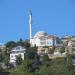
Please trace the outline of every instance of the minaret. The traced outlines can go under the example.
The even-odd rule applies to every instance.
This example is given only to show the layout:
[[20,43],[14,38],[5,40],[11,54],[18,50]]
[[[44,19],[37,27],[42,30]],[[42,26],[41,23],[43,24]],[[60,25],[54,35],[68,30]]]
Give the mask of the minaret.
[[30,34],[29,32],[30,38],[31,40],[32,36],[32,13],[30,9],[29,14],[29,24],[30,30],[29,28]]

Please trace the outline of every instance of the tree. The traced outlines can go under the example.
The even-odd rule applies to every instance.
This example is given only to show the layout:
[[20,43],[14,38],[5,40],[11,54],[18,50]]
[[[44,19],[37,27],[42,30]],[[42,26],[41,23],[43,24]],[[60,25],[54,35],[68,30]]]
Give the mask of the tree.
[[0,72],[3,72],[4,70],[0,64]]
[[27,48],[25,56],[25,62],[27,65],[26,64],[26,68],[28,72],[28,73],[32,74],[36,73],[34,72],[39,69],[39,65],[38,67],[39,63],[39,56],[37,54],[37,47],[36,46],[34,47],[28,47],[27,45]]
[[12,48],[16,46],[16,42],[12,41],[10,41],[5,44],[7,53],[9,53],[9,52]]
[[33,60],[31,59],[37,60],[38,58],[37,49],[36,45],[35,47],[28,47],[26,51],[26,55],[27,54],[26,56],[29,58],[27,59]]
[[52,54],[54,53],[54,49],[53,48],[49,48],[49,53]]
[[3,62],[5,60],[5,56],[3,52],[0,52],[0,62]]
[[60,48],[60,53],[66,52],[65,51],[65,47],[64,46]]
[[5,44],[6,46],[6,48],[12,48],[16,46],[16,42],[12,41],[10,41]]
[[21,55],[17,55],[19,56],[16,56],[16,64],[19,65],[23,63],[23,59],[22,59]]
[[12,41],[8,41],[5,45],[6,46],[5,55],[6,56],[5,60],[5,64],[7,64],[8,66],[10,56],[10,52],[13,47],[16,47],[16,42]]
[[24,45],[26,49],[30,48],[30,44],[28,40],[25,40]]
[[67,58],[66,56],[67,60],[66,61],[67,63],[67,67],[69,71],[72,69],[72,55],[71,54],[67,54]]
[[24,42],[21,37],[20,39],[17,43],[18,46],[24,46]]
[[49,61],[49,59],[48,55],[44,55],[43,57],[43,61]]

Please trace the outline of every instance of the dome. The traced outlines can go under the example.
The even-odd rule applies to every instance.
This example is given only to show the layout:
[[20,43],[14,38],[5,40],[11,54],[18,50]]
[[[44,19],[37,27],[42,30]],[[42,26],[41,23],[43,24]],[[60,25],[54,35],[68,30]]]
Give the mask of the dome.
[[38,37],[47,36],[47,33],[43,31],[38,31],[35,35],[34,37]]

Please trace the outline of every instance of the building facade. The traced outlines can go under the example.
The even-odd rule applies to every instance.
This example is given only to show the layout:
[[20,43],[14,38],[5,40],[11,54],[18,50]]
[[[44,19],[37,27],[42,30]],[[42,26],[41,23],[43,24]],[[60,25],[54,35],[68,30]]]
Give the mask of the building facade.
[[31,46],[35,46],[36,45],[38,47],[42,47],[46,46],[51,47],[56,46],[54,47],[60,46],[60,42],[61,43],[59,38],[53,35],[47,35],[47,33],[43,31],[39,31],[39,33],[38,31],[32,39],[30,39],[30,42]]
[[16,56],[22,55],[21,56],[21,57],[24,61],[24,54],[26,49],[25,48],[21,46],[19,46],[12,48],[12,49],[10,53],[10,63],[15,63],[16,61]]
[[72,57],[72,65],[74,65],[75,67],[75,37],[72,37],[70,41],[68,43],[68,49]]
[[56,36],[52,35],[48,35],[47,33],[43,31],[38,31],[33,37],[32,34],[32,12],[30,10],[29,17],[29,30],[30,34],[29,32],[29,38],[31,47],[37,46],[38,48],[37,53],[39,54],[44,53],[42,54],[48,53],[48,48],[44,48],[47,47],[51,48],[58,47],[62,44],[59,43],[61,43],[60,39]]
[[30,43],[33,48],[34,46],[38,47],[37,53],[40,55],[47,54],[49,53],[49,50],[48,49],[56,47],[60,47],[61,46],[61,42],[59,38],[57,36],[51,35],[47,35],[47,33],[43,31],[39,31],[39,33],[38,31],[32,39],[30,39]]

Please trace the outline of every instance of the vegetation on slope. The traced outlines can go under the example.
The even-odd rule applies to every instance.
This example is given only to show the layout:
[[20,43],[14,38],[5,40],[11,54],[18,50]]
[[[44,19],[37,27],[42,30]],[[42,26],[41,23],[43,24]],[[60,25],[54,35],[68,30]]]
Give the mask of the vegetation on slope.
[[[37,53],[37,47],[36,46],[34,47],[30,47],[30,44],[26,41],[27,42],[23,42],[21,39],[19,43],[18,41],[17,44],[16,44],[12,42],[8,42],[7,45],[7,49],[9,49],[18,45],[21,45],[25,47],[26,48],[26,52],[24,62],[23,59],[21,63],[21,58],[19,57],[17,57],[16,63],[17,61],[17,66],[15,67],[11,66],[13,67],[7,68],[8,73],[9,71],[10,73],[10,75],[75,75],[75,70],[73,65],[72,67],[71,61],[71,57],[67,52],[67,57],[65,58],[59,58],[53,59],[49,59],[47,55],[41,56],[43,57],[38,56]],[[4,69],[0,68],[0,71]],[[63,51],[62,52],[63,48],[62,47],[61,54]],[[6,50],[9,51],[11,50]],[[39,59],[41,58],[42,60]]]

